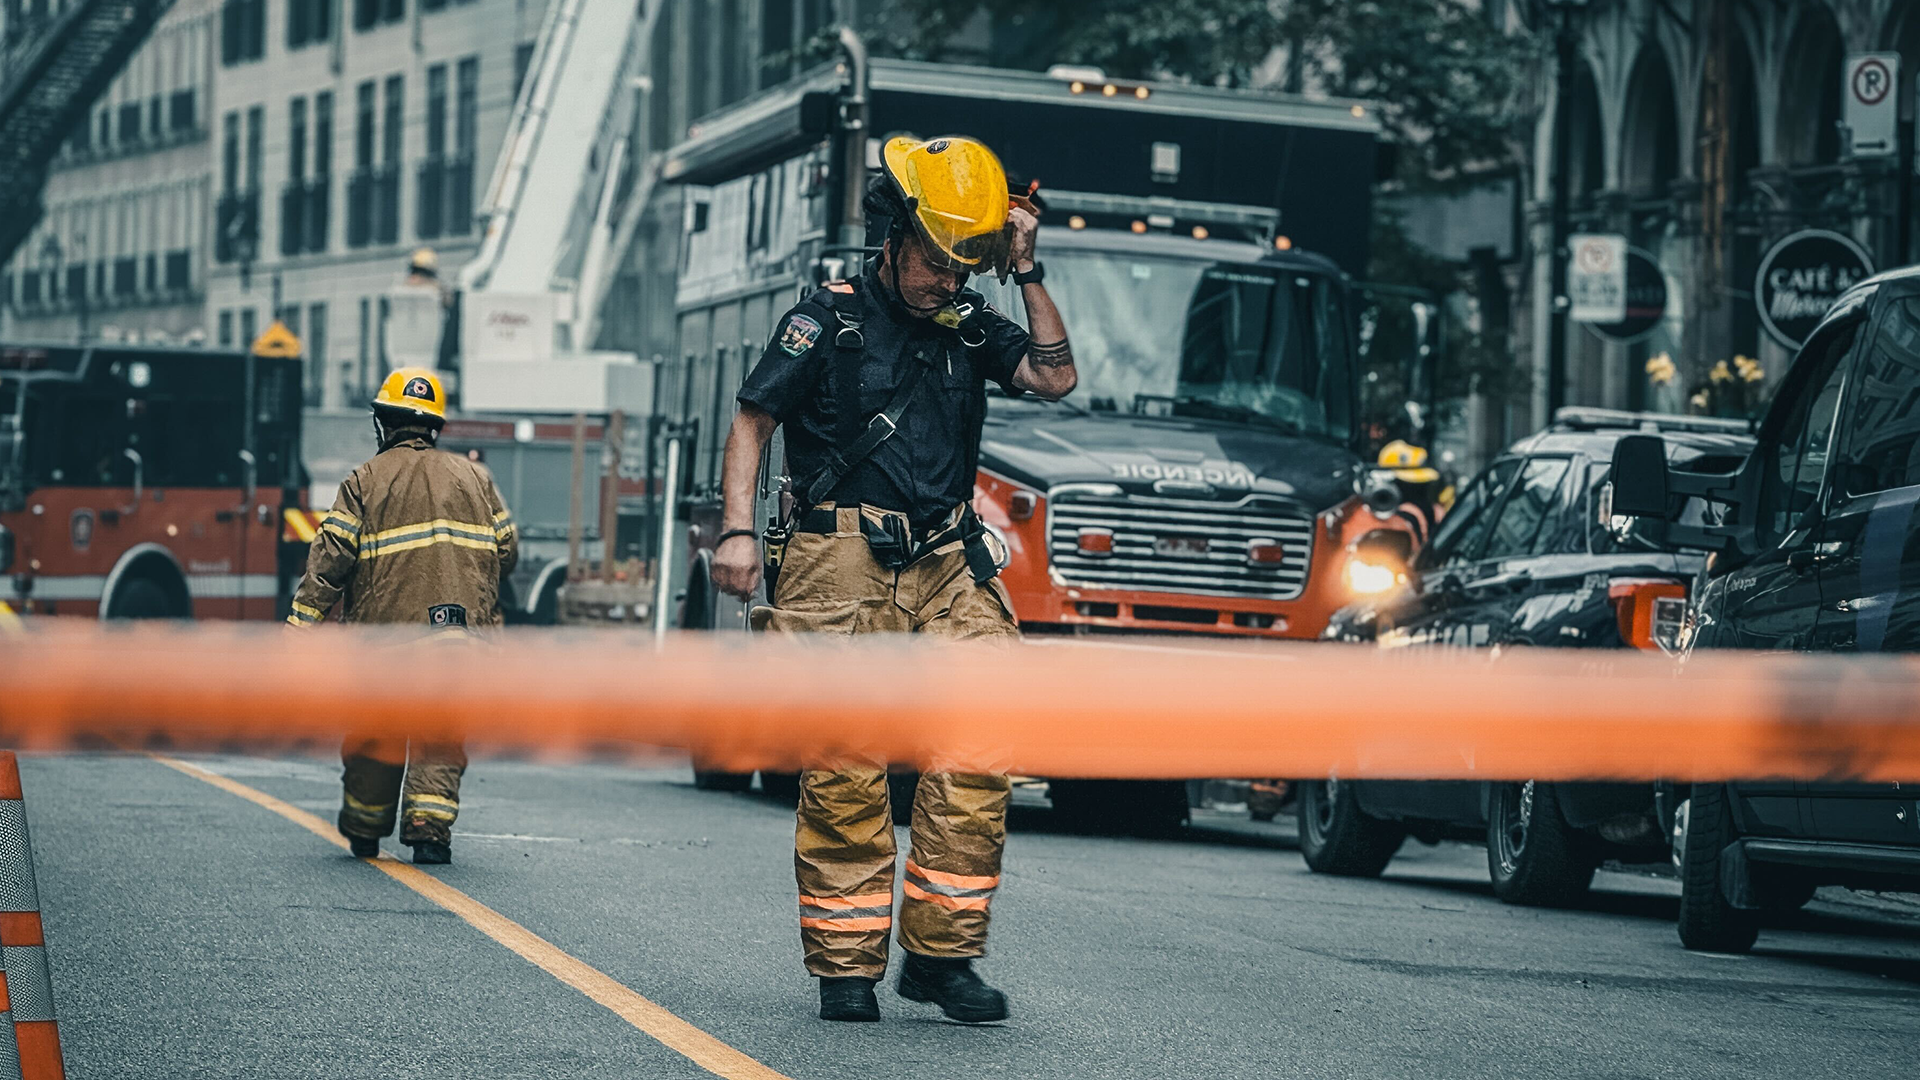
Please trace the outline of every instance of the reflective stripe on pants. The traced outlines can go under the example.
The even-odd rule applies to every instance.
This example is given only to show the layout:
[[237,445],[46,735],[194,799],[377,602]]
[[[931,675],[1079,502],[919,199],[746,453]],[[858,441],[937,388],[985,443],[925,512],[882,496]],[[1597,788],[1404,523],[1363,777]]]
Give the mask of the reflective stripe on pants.
[[460,782],[468,759],[458,743],[407,743],[400,740],[350,737],[343,746],[343,801],[337,826],[344,835],[380,839],[392,833],[397,819],[401,822],[400,840],[404,843],[427,841],[448,842],[457,813]]

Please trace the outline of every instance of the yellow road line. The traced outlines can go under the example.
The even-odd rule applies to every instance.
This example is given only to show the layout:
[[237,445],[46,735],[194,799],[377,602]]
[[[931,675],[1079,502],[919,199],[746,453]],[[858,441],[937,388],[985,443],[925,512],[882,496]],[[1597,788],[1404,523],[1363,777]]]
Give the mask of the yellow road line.
[[[468,895],[385,853],[370,864],[411,890],[456,915],[497,942],[614,1013],[629,1024],[714,1075],[731,1080],[786,1080],[790,1078],[691,1024]],[[303,827],[343,850],[349,845],[332,824],[261,791],[183,761],[155,754],[150,756],[159,763],[253,803]]]

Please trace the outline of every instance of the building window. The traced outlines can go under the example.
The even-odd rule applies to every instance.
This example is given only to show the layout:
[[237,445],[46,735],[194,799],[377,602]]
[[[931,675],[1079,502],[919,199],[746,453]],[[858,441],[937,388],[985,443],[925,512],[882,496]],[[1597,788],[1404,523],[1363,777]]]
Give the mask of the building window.
[[307,181],[307,233],[305,247],[310,252],[322,252],[326,250],[329,233],[333,128],[333,98],[331,92],[323,91],[315,95],[313,106],[313,133],[312,174]]
[[354,170],[348,183],[347,244],[351,247],[363,247],[371,241],[373,212],[375,116],[375,84],[369,80],[359,84],[356,89],[355,135],[354,144]]
[[141,105],[137,102],[119,105],[118,114],[119,142],[122,147],[137,145],[142,141],[144,132]]
[[112,271],[113,281],[112,295],[119,298],[131,297],[138,292],[138,260],[133,257],[121,257],[114,261]]
[[516,99],[520,94],[531,64],[535,48],[535,42],[529,41],[520,43],[516,46],[515,55],[515,74],[514,91]]
[[149,252],[143,259],[143,291],[150,294],[157,292],[159,288],[158,263],[158,255]]
[[185,292],[191,289],[191,250],[175,250],[167,253],[165,260],[165,289],[170,292]]
[[479,57],[461,58],[456,67],[456,95],[453,155],[449,162],[446,179],[446,231],[453,235],[466,235],[471,231],[473,220],[474,159],[476,155]]
[[256,321],[257,317],[254,309],[250,307],[240,309],[238,318],[239,342],[243,347],[250,347],[258,338]]
[[99,115],[98,122],[99,130],[98,145],[103,152],[111,148],[112,144],[112,118],[109,110],[103,109]]
[[88,266],[84,263],[67,267],[67,278],[64,290],[66,297],[70,300],[83,303],[89,296]]
[[150,99],[149,108],[149,137],[157,142],[165,133],[165,108],[163,96],[155,95]]
[[303,252],[307,233],[306,220],[307,98],[295,96],[289,103],[288,152],[288,178],[281,192],[280,247],[283,256],[292,256]]
[[40,304],[42,300],[41,291],[41,275],[39,271],[31,270],[23,270],[20,275],[20,302],[23,306]]
[[260,107],[253,107],[247,113],[247,137],[243,172],[239,112],[228,112],[223,118],[221,194],[216,207],[215,259],[221,262],[250,261],[257,250],[257,237],[261,141],[263,137],[264,113]]
[[197,116],[195,90],[191,87],[175,91],[171,94],[169,109],[171,130],[177,133],[190,132],[197,128]]
[[222,348],[230,348],[233,343],[233,312],[230,308],[219,312],[217,318],[217,330],[216,341],[218,346]]
[[354,0],[354,29],[361,31],[371,30],[378,25],[396,23],[404,20],[406,13],[405,0]]
[[221,61],[226,66],[263,59],[265,52],[265,0],[226,0],[222,8],[221,21]]
[[426,156],[420,166],[416,192],[416,235],[421,239],[435,239],[442,235],[446,188],[447,97],[448,93],[446,64],[437,64],[427,69]]
[[257,192],[262,186],[262,162],[264,131],[264,106],[252,106],[247,111],[246,137],[245,184],[247,192]]
[[400,231],[400,170],[402,162],[404,138],[404,76],[394,75],[386,79],[384,87],[384,111],[382,119],[382,160],[376,184],[375,242],[381,244],[398,243]]
[[305,344],[307,371],[304,400],[308,407],[320,407],[324,402],[324,380],[328,356],[327,349],[327,305],[323,303],[312,303],[307,310],[308,332]]
[[372,328],[371,323],[371,304],[368,298],[362,297],[359,301],[359,329],[357,349],[357,369],[352,379],[343,379],[343,397],[352,400],[364,400],[370,395],[368,382]]

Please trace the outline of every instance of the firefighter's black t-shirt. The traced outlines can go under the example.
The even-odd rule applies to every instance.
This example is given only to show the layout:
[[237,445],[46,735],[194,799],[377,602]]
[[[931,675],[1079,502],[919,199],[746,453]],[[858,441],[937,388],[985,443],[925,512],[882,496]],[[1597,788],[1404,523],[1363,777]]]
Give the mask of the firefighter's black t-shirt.
[[845,476],[830,498],[840,504],[858,503],[906,513],[917,527],[931,523],[972,497],[979,425],[989,380],[1007,389],[1030,341],[1026,331],[967,291],[960,298],[977,310],[964,327],[968,340],[983,334],[983,344],[967,348],[958,332],[910,314],[877,285],[870,270],[847,294],[820,290],[785,314],[737,399],[766,411],[784,426],[788,471],[797,486],[819,473],[840,435],[831,380],[838,361],[835,337],[842,328],[835,307],[857,319],[864,343],[855,393],[858,432],[886,406],[914,363],[928,365],[900,421],[899,430]]

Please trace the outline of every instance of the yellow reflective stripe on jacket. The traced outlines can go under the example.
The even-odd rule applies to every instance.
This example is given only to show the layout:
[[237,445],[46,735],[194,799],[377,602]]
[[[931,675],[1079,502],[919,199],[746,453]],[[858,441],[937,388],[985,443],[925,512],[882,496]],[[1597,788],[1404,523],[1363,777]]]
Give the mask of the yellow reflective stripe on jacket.
[[391,529],[360,540],[358,555],[363,560],[440,543],[447,543],[484,550],[494,550],[498,541],[492,526],[444,519]]
[[325,612],[295,600],[292,604],[292,613],[289,617],[289,621],[298,625],[316,623],[324,620]]
[[321,529],[347,542],[349,547],[357,546],[361,529],[361,522],[351,515],[339,510],[333,510],[328,513],[321,523]]
[[502,541],[513,532],[515,525],[509,511],[504,509],[493,516],[493,530],[497,541]]

